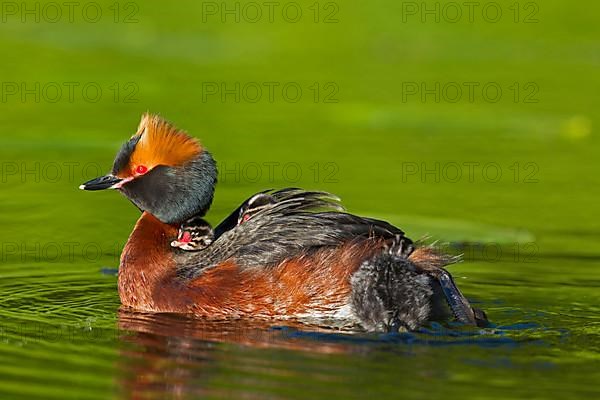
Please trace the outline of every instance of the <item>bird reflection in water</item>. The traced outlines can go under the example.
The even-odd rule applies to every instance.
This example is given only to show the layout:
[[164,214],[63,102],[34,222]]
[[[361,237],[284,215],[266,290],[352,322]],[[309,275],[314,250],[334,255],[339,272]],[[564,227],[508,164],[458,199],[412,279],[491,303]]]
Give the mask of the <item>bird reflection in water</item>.
[[[154,398],[172,398],[179,399],[211,395],[230,395],[232,390],[238,391],[254,383],[251,377],[244,377],[244,382],[240,382],[227,388],[223,380],[232,375],[239,380],[245,370],[254,374],[262,371],[270,375],[294,373],[272,365],[265,354],[256,354],[256,349],[275,349],[305,351],[314,354],[341,354],[359,350],[360,346],[356,343],[333,340],[337,331],[291,323],[283,327],[275,327],[267,321],[246,320],[212,321],[177,314],[147,314],[120,309],[118,326],[121,332],[120,368],[123,374],[120,383],[125,398],[131,399]],[[244,392],[243,398],[264,398],[264,393],[260,395]],[[316,340],[323,333],[332,335],[330,341]],[[296,335],[300,326],[303,333],[312,332],[316,336]]]

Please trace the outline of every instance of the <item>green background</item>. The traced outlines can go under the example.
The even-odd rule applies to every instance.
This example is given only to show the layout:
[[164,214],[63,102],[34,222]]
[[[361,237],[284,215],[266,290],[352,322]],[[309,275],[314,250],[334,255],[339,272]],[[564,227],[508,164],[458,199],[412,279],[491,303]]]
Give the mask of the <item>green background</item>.
[[[262,2],[80,2],[70,11],[62,2],[3,2],[0,26],[0,129],[0,218],[1,224],[0,311],[0,388],[3,398],[247,397],[252,398],[394,397],[557,398],[574,395],[598,395],[600,252],[598,126],[600,46],[597,18],[600,6],[594,1],[480,2],[472,11],[463,2],[325,1],[280,2],[272,11]],[[433,330],[404,336],[332,335],[254,327],[194,325],[199,321],[120,314],[115,275],[119,253],[139,213],[118,193],[83,193],[76,188],[82,182],[109,171],[119,145],[135,132],[142,112],[156,112],[200,139],[220,164],[220,179],[209,221],[216,223],[250,194],[264,189],[293,186],[330,191],[340,196],[350,212],[386,218],[417,239],[426,236],[464,255],[465,262],[451,268],[463,292],[485,309],[497,328],[482,332]]]

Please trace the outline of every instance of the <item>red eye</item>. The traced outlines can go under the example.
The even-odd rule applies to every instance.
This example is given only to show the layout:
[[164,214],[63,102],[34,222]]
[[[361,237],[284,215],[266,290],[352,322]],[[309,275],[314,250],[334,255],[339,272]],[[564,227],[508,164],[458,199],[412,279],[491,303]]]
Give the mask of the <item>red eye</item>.
[[139,165],[138,167],[137,165],[136,172],[137,174],[142,175],[148,172],[148,168],[147,167],[143,165]]

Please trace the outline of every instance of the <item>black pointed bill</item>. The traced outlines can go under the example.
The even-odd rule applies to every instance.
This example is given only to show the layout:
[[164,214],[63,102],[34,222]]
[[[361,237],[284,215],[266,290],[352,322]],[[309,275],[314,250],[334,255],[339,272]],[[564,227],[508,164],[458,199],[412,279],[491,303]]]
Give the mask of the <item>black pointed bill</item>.
[[117,189],[132,179],[128,178],[125,179],[117,177],[113,175],[108,175],[100,177],[91,180],[79,186],[80,189],[85,190],[93,191],[97,190],[112,189]]

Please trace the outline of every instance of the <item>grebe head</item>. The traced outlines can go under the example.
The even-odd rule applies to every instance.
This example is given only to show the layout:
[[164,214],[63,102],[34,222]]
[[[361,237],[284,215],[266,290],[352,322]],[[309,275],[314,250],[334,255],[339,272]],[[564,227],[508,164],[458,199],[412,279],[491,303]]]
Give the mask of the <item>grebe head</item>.
[[247,221],[252,218],[255,214],[276,203],[275,198],[269,194],[265,193],[260,193],[255,195],[246,202],[241,206],[238,218],[238,225],[243,223]]
[[200,217],[194,217],[181,224],[178,233],[177,239],[171,242],[171,246],[179,248],[188,251],[196,251],[201,250],[209,246],[213,242],[214,236],[213,230],[209,223]]
[[84,190],[118,189],[140,209],[150,213],[165,223],[178,224],[195,215],[203,216],[208,210],[212,202],[217,176],[216,164],[209,152],[204,149],[197,140],[177,129],[157,115],[144,114],[142,118],[137,132],[129,141],[124,144],[115,159],[112,172],[108,175],[91,180],[79,186]]

